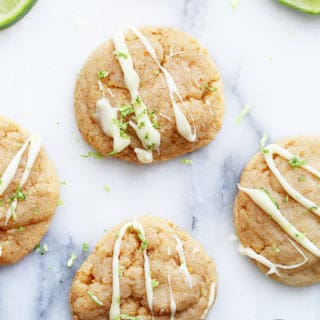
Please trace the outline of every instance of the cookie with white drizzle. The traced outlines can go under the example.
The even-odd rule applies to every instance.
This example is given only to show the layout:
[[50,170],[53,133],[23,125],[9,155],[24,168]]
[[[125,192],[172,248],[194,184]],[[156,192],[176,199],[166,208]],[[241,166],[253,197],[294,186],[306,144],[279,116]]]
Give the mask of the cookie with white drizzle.
[[93,252],[76,273],[70,292],[70,301],[73,319],[77,320],[104,319],[116,320],[127,319],[138,319],[142,320],[153,319],[172,319],[191,320],[204,319],[215,300],[217,287],[217,278],[214,263],[201,246],[185,232],[180,230],[172,222],[149,216],[145,216],[138,219],[134,218],[121,225],[114,228],[100,241]]
[[320,281],[320,205],[320,165],[320,137],[309,136],[299,136],[281,141],[276,144],[268,145],[249,161],[242,174],[239,185],[239,192],[236,198],[234,207],[235,225],[240,242],[239,253],[249,256],[259,267],[265,273],[270,277],[288,285],[299,286],[308,285]]
[[51,161],[47,156],[42,146],[41,137],[29,133],[13,122],[0,116],[0,154],[1,155],[0,168],[0,265],[16,263],[33,250],[47,231],[55,210],[59,197],[59,184],[55,169]]
[[132,28],[125,32],[116,31],[112,39],[95,50],[79,74],[75,90],[75,114],[80,131],[89,144],[102,154],[140,163],[148,163],[167,160],[197,149],[209,143],[221,128],[224,112],[223,85],[218,71],[204,48],[194,39],[183,32],[169,28],[156,28],[147,27],[139,29]]

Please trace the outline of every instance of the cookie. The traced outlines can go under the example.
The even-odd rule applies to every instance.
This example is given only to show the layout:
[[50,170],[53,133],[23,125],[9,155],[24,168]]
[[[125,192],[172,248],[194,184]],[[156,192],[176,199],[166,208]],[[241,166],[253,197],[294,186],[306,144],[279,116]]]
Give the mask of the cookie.
[[169,28],[144,27],[140,29],[131,28],[126,33],[116,31],[113,38],[96,49],[90,57],[81,71],[76,83],[74,95],[74,107],[77,124],[81,133],[87,142],[101,154],[139,163],[152,163],[173,158],[205,146],[213,139],[221,128],[224,112],[223,84],[218,71],[205,49],[194,39],[184,32]]
[[217,279],[214,263],[208,256],[203,247],[183,231],[179,230],[173,223],[154,217],[147,216],[137,219],[133,219],[112,229],[98,244],[93,252],[76,273],[70,292],[70,303],[74,320],[127,319],[138,319],[142,320],[155,319],[168,319],[193,320],[204,319],[215,300],[217,287]]
[[320,176],[320,137],[300,136],[281,141],[277,144],[272,144],[267,146],[249,161],[242,174],[239,186],[239,192],[236,198],[234,208],[235,225],[240,242],[240,253],[249,256],[258,267],[270,277],[287,285],[298,286],[310,285],[320,280],[320,206],[319,180]]
[[19,126],[6,118],[0,117],[0,153],[1,157],[0,166],[0,265],[11,264],[18,262],[33,250],[47,231],[58,201],[59,193],[59,184],[55,169],[51,161],[47,156],[42,146],[41,139],[39,136],[30,134]]

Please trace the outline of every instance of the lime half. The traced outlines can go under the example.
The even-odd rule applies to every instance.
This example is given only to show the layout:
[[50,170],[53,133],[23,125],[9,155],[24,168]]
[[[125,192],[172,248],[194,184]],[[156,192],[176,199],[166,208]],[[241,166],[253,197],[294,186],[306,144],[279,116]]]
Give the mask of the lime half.
[[296,9],[303,12],[313,14],[320,14],[320,0],[278,0],[282,3],[288,6]]
[[37,0],[0,0],[0,30],[6,28],[15,23],[23,17],[32,7],[36,1]]

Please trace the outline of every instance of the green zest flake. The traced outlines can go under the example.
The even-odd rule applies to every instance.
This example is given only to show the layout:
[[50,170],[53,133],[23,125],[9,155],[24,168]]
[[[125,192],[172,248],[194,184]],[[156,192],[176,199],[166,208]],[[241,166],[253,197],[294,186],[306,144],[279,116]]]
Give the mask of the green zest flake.
[[307,212],[308,212],[305,208],[302,212],[303,215],[307,214]]
[[271,195],[267,189],[263,187],[259,189],[261,190],[267,194],[269,198],[278,210],[280,206],[279,205]]
[[152,124],[154,129],[159,129],[161,128],[159,124],[158,125],[158,120],[156,115],[153,115],[152,118]]
[[148,131],[145,135],[144,139],[147,140],[149,139],[149,135]]
[[119,276],[123,276],[124,272],[124,267],[120,266],[118,269],[118,272]]
[[115,297],[115,300],[117,304],[120,304],[120,296],[116,296],[118,297]]
[[66,181],[62,181],[61,184],[62,186],[66,186]]
[[91,152],[90,150],[87,154],[83,154],[80,156],[84,158],[88,158],[90,157],[100,159],[104,157],[103,155],[98,152]]
[[117,51],[112,52],[115,53],[113,54],[119,58],[128,59],[129,57],[129,55],[123,52]]
[[22,191],[20,186],[17,186],[16,190],[13,194],[9,200],[9,202],[13,202],[15,200],[25,201],[26,200],[26,196]]
[[141,250],[144,251],[147,249],[147,240],[145,239],[143,240],[142,241],[141,246]]
[[0,177],[0,187],[2,184],[2,179]]
[[60,199],[57,204],[57,206],[61,206],[64,205],[64,201]]
[[182,159],[181,162],[183,164],[189,164],[187,165],[192,164],[192,160],[190,159]]
[[272,249],[277,253],[280,253],[280,249],[274,245],[272,245]]
[[107,72],[108,71],[102,70],[98,72],[98,78],[101,79],[106,78],[107,77],[109,73]]
[[145,127],[145,122],[143,121],[139,123],[138,128],[141,129],[144,127]]
[[150,144],[152,145],[148,145],[147,149],[150,151],[154,150],[155,146],[155,143]]
[[231,0],[230,3],[230,4],[232,8],[232,9],[236,9],[239,5],[240,4],[240,0]]
[[104,191],[108,193],[110,190],[110,186],[106,185],[104,187]]
[[293,158],[289,160],[289,164],[293,167],[295,168],[306,165],[306,161],[304,160],[299,159],[298,157],[294,156]]
[[100,301],[97,296],[92,293],[91,291],[87,291],[87,295],[99,306],[103,306],[103,302]]
[[117,153],[116,151],[112,151],[107,155],[111,157],[112,157],[118,154]]
[[317,206],[313,206],[309,208],[311,209],[309,210],[313,211],[318,209],[318,207]]
[[284,203],[288,203],[289,202],[289,198],[288,195],[284,198],[283,198],[282,202]]
[[116,232],[116,238],[118,238],[120,234],[119,232],[120,231]]
[[137,95],[135,102],[135,104],[140,105],[142,104],[142,101],[140,97],[138,96]]
[[83,243],[82,248],[83,252],[87,252],[89,247],[87,243],[85,243],[87,242]]
[[304,181],[306,180],[305,176],[302,175],[298,177],[298,180],[299,182]]
[[73,253],[71,253],[70,257],[67,262],[67,267],[71,268],[72,267],[74,263],[77,258],[77,256]]
[[249,105],[245,105],[240,113],[238,117],[236,117],[235,122],[237,124],[239,124],[245,116],[249,113],[250,107]]
[[42,246],[42,247],[41,249],[41,244],[37,244],[35,248],[35,250],[36,254],[40,253],[40,255],[44,255],[47,251],[48,253],[48,247],[46,243]]
[[202,86],[207,90],[212,92],[216,92],[217,90],[217,88],[215,87],[210,87],[208,83],[206,83]]
[[151,282],[152,288],[155,288],[159,286],[159,282],[155,279],[151,279]]
[[306,236],[306,234],[304,233],[295,233],[295,237],[299,239],[304,239]]
[[131,106],[133,105],[123,105],[119,107],[119,110],[122,117],[125,117],[129,115],[134,113],[135,112],[133,107]]
[[267,133],[263,133],[262,137],[261,137],[259,150],[263,150],[266,148],[264,148],[268,139],[268,135]]
[[112,119],[113,122],[117,125],[120,130],[120,136],[124,138],[128,138],[130,137],[126,134],[126,130],[128,126],[128,122],[123,122],[121,118],[119,121],[118,119]]
[[19,233],[23,232],[24,228],[21,226],[17,228],[17,232]]
[[265,149],[262,149],[262,151],[264,154],[268,154],[270,152],[267,148],[263,148]]

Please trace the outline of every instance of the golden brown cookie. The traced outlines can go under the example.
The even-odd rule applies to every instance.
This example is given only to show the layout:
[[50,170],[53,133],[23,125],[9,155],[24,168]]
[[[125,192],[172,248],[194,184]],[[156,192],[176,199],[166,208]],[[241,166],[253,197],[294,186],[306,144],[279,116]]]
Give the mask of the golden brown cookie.
[[[47,156],[41,144],[40,138],[30,134],[19,126],[6,118],[0,117],[0,153],[1,157],[0,166],[0,247],[0,265],[16,263],[28,254],[36,246],[47,231],[58,201],[59,191],[59,184],[55,169],[51,161]],[[10,172],[14,175],[12,180],[7,177]],[[16,171],[12,166],[15,162],[18,166]],[[16,158],[20,151],[21,157],[20,161]],[[36,157],[32,163],[32,155]],[[28,168],[30,169],[29,175]],[[8,183],[7,187],[4,186]]]
[[[171,75],[174,80],[182,99],[183,103],[179,100],[178,96],[174,93],[174,100],[188,121],[192,129],[196,131],[196,140],[192,142],[187,141],[177,130],[176,118],[165,75],[163,71],[157,64],[139,38],[130,30],[125,33],[125,41],[132,59],[134,68],[140,79],[139,94],[146,107],[150,119],[161,136],[159,152],[151,144],[147,147],[153,149],[153,162],[170,159],[207,145],[215,136],[221,128],[224,112],[223,84],[218,71],[205,49],[194,39],[184,32],[169,28],[144,27],[139,30],[150,43],[155,51],[160,66],[165,68]],[[124,75],[118,59],[126,59],[125,55],[116,51],[113,39],[109,40],[94,51],[81,71],[76,84],[74,95],[74,106],[76,119],[80,132],[88,143],[100,153],[106,156],[111,155],[124,160],[138,162],[137,156],[134,151],[135,148],[143,148],[142,142],[138,139],[136,131],[126,123],[130,120],[138,121],[135,114],[130,114],[121,120],[125,125],[125,134],[130,137],[130,144],[123,151],[113,154],[113,138],[107,135],[102,129],[101,122],[97,114],[97,102],[103,97],[102,90],[112,107],[128,106],[132,101],[124,80]],[[122,113],[118,112],[118,121]],[[101,80],[100,87],[97,80]]]
[[[253,258],[253,262],[265,273],[269,273],[270,277],[287,285],[300,286],[312,284],[320,280],[320,221],[318,204],[320,204],[319,179],[317,171],[312,174],[310,170],[320,170],[320,137],[299,136],[281,141],[276,145],[270,145],[253,157],[243,171],[240,182],[240,188],[246,188],[239,192],[235,200],[234,209],[235,224],[238,236],[242,246],[241,252]],[[273,162],[277,169],[287,184],[287,186],[275,173],[271,171]],[[288,185],[299,193],[299,195],[293,194]],[[273,156],[273,150],[280,151],[281,155],[275,152]],[[268,206],[263,208],[262,202]],[[283,215],[280,218],[279,212]],[[267,158],[271,166],[267,163]]]
[[[214,263],[208,256],[203,247],[183,231],[179,230],[173,223],[154,217],[146,216],[135,220],[131,220],[114,228],[99,242],[94,251],[83,264],[76,274],[70,292],[70,301],[73,319],[77,320],[122,319],[136,319],[145,320],[152,319],[152,312],[155,319],[172,319],[171,315],[180,320],[197,320],[205,317],[216,297],[217,279]],[[120,249],[119,259],[117,259],[117,245]],[[117,292],[117,279],[119,279],[119,292]],[[145,262],[149,260],[149,267]],[[152,290],[148,289],[150,284]]]

